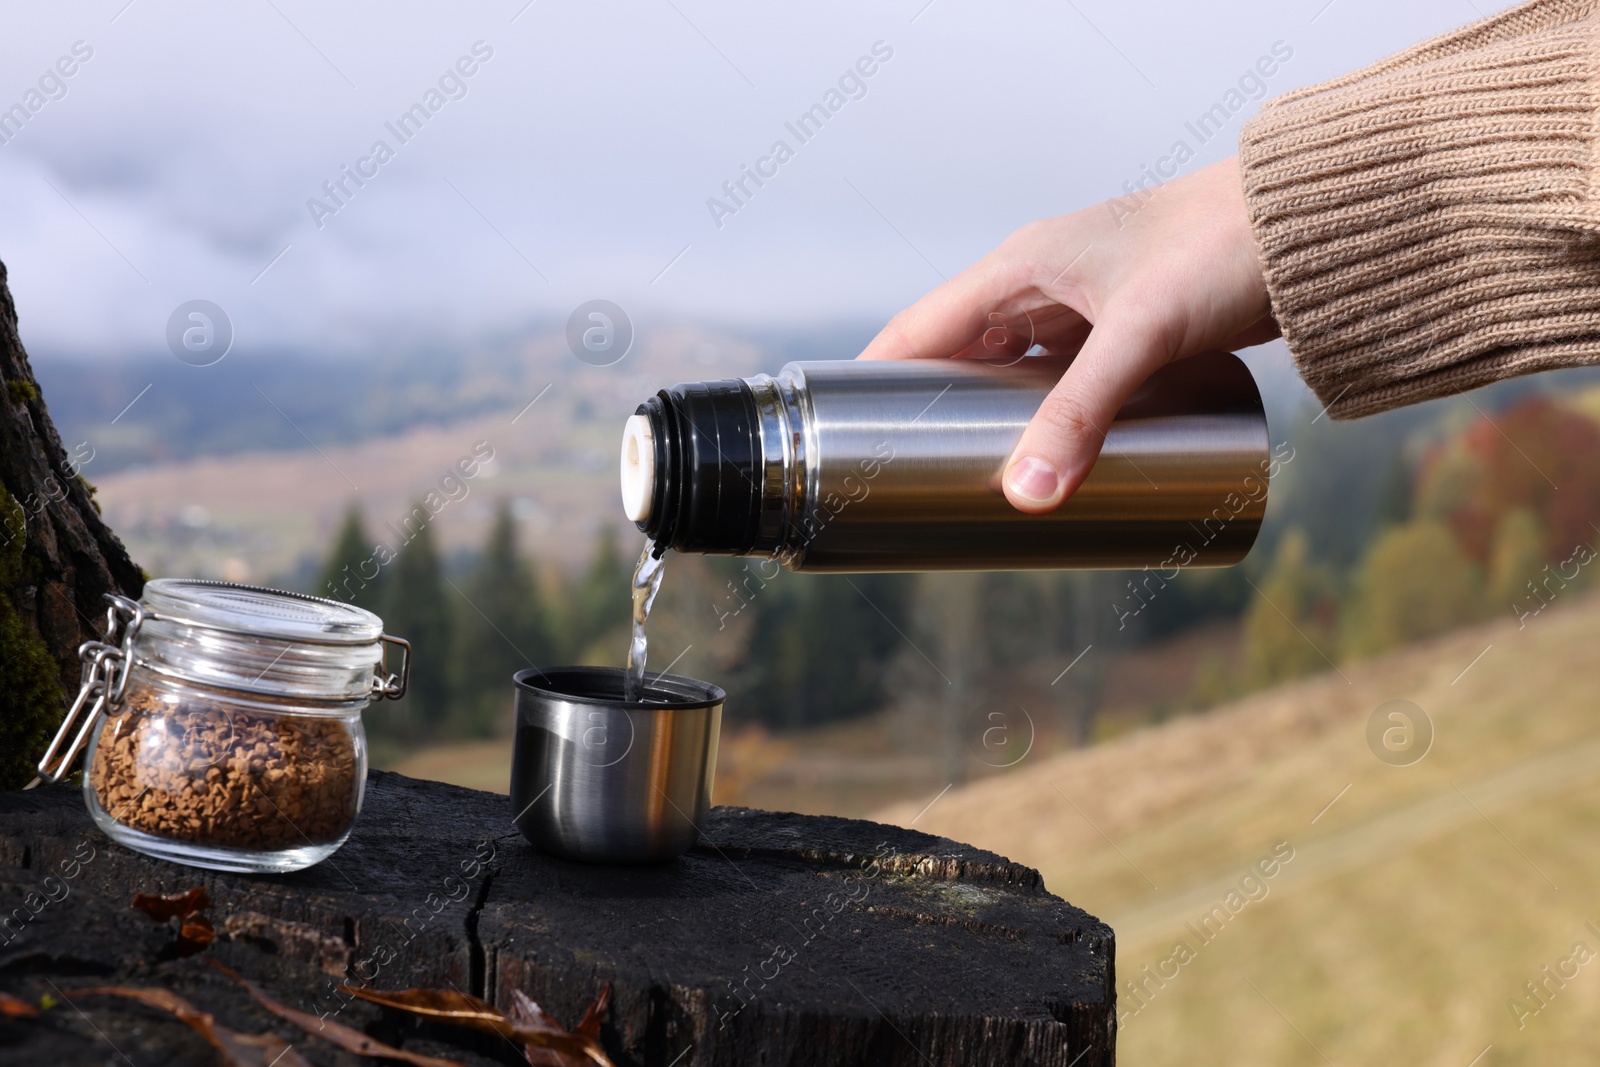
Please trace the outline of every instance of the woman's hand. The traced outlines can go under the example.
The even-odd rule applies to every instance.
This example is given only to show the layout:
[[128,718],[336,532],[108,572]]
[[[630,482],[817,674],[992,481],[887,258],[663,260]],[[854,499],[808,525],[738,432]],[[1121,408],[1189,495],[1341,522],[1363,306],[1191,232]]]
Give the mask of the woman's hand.
[[1237,160],[1229,159],[1149,192],[1022,227],[982,260],[895,316],[861,354],[863,359],[1020,356],[1031,344],[1077,356],[1024,432],[1006,467],[1003,482],[1008,500],[1021,511],[1042,514],[1055,510],[1084,481],[1098,456],[1113,418],[1134,390],[1165,363],[1199,352],[1256,345],[1277,336],[1241,189]]

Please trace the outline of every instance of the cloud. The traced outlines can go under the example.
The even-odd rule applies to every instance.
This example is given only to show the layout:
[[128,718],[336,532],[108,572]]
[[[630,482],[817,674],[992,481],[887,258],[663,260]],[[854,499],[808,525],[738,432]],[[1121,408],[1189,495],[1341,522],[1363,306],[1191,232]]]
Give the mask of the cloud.
[[[1291,76],[1301,82],[1328,76],[1460,20],[1453,4],[1430,0],[1379,26],[1330,11],[1309,35],[1303,14],[1243,0],[1137,18],[1104,5],[1086,11],[1119,51],[1069,8],[1042,2],[1011,6],[826,4],[795,12],[709,0],[677,5],[606,2],[570,5],[512,3],[322,5],[286,0],[273,5],[136,4],[118,14],[39,4],[10,20],[0,54],[0,100],[20,95],[76,40],[95,55],[0,153],[0,243],[30,346],[110,355],[159,349],[171,308],[200,297],[229,309],[242,346],[296,345],[334,353],[413,333],[466,340],[605,297],[636,310],[775,324],[888,315],[989,249],[1018,224],[1106,199],[1171,139],[1171,131],[1276,38],[1304,41]],[[896,50],[866,96],[838,114],[772,186],[719,229],[706,217],[706,196],[770,146],[776,128],[823,97],[846,67],[881,39]],[[359,159],[480,40],[494,54],[404,146],[319,229],[306,204]]]

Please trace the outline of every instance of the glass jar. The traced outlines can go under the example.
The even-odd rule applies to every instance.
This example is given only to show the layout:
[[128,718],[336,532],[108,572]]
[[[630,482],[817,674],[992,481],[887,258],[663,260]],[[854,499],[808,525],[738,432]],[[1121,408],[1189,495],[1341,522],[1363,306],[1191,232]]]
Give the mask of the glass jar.
[[[381,618],[352,605],[284,591],[202,580],[162,579],[147,583],[141,602],[110,596],[106,639],[83,645],[84,685],[39,769],[44,778],[59,780],[87,739],[83,794],[93,820],[112,840],[144,853],[199,867],[241,872],[284,872],[305,868],[333,854],[347,839],[361,805],[368,762],[361,713],[370,700],[403,696],[410,646],[383,633]],[[385,652],[390,643],[403,650],[399,675],[388,674]],[[75,724],[79,732],[59,762],[51,760]]]

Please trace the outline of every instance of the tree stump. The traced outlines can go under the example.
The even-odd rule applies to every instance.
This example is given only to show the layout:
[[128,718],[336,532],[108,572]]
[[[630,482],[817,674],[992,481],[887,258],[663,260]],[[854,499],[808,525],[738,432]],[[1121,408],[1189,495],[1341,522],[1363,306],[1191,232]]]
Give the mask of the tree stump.
[[144,576],[102,518],[81,472],[94,456],[92,442],[75,443],[70,456],[52,423],[18,334],[16,313],[0,263],[0,373],[6,392],[0,400],[0,789],[17,788],[33,778],[33,768],[65,710],[63,693],[76,691],[80,664],[75,650],[81,642],[101,636],[105,614],[104,593],[139,596]]
[[[0,1060],[7,1062],[214,1062],[214,1053],[180,1022],[127,1001],[70,995],[74,986],[165,985],[241,1032],[275,1031],[313,1064],[366,1063],[270,1016],[205,961],[213,956],[257,982],[283,1003],[354,1025],[389,1043],[470,1063],[522,1062],[506,1040],[410,1022],[343,992],[339,986],[454,988],[506,1006],[518,988],[569,1027],[605,982],[614,988],[601,1039],[616,1064],[673,1067],[764,1064],[1017,1065],[1100,1067],[1114,1063],[1113,934],[1103,923],[1046,892],[1036,871],[950,840],[869,822],[728,808],[713,809],[697,848],[669,865],[636,867],[590,866],[540,854],[516,833],[506,797],[374,771],[354,833],[341,851],[315,868],[285,876],[227,875],[152,860],[111,844],[89,821],[79,791],[62,786],[0,795],[0,990],[33,1001],[48,993],[60,1003],[35,1019],[0,1020]],[[177,959],[172,933],[129,906],[134,892],[173,892],[207,886],[218,939],[201,954]]]

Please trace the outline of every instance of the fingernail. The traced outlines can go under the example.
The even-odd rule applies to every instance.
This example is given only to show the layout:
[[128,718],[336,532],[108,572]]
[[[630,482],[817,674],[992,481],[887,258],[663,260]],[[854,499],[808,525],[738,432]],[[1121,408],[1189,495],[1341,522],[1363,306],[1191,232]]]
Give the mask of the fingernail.
[[1060,483],[1060,476],[1056,469],[1046,461],[1034,456],[1026,456],[1011,465],[1007,478],[1007,486],[1014,495],[1036,502],[1049,502],[1055,497]]

